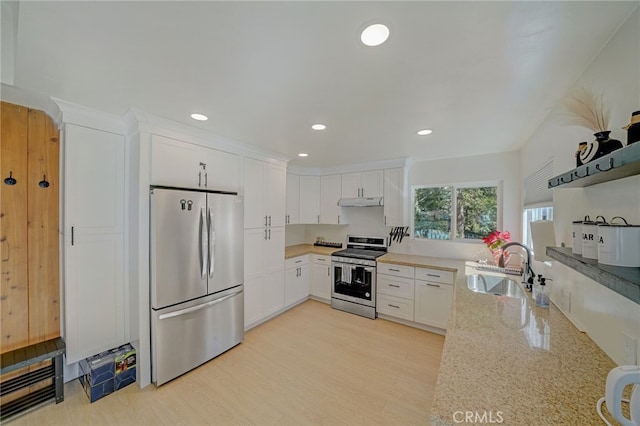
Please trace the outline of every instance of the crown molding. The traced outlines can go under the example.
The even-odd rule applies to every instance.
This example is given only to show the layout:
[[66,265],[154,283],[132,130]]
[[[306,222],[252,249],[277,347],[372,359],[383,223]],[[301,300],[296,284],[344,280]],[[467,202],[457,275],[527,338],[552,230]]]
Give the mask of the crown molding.
[[92,109],[88,107],[59,99],[52,97],[51,100],[60,111],[58,124],[66,123],[93,128],[109,132],[125,135],[126,133],[125,123],[122,117]]

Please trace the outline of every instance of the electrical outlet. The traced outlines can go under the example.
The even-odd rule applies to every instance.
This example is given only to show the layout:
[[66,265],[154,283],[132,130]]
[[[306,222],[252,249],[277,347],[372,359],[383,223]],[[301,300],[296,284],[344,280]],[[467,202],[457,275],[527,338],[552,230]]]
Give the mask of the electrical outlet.
[[571,311],[571,292],[567,289],[563,289],[561,290],[560,301],[560,305],[562,310],[568,315]]
[[637,365],[637,339],[623,332],[623,361],[625,365]]

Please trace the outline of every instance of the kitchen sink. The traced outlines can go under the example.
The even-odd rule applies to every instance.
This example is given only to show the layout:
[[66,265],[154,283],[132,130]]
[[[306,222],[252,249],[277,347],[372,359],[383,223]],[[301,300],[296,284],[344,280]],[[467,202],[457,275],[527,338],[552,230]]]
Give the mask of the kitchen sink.
[[477,293],[489,294],[499,296],[504,296],[521,299],[525,298],[525,294],[521,287],[517,282],[505,277],[494,276],[481,274],[473,274],[467,276],[467,285],[470,290]]

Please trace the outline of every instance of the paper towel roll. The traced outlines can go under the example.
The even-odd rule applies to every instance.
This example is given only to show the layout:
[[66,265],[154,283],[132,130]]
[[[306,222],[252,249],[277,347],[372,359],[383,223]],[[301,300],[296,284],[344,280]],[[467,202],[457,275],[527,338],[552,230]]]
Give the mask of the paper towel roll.
[[530,222],[532,245],[533,243],[534,259],[540,261],[553,260],[546,255],[546,247],[549,246],[555,247],[556,245],[555,235],[553,221],[545,220],[541,220],[537,221]]

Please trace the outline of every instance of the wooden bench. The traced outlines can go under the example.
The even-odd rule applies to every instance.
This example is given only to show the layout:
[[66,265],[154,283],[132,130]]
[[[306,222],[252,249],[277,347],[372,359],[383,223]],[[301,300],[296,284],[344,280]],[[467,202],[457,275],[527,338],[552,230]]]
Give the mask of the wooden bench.
[[65,352],[65,344],[61,337],[49,340],[5,353],[0,356],[0,376],[48,360],[52,360],[51,364],[35,370],[29,371],[0,383],[0,396],[3,397],[12,393],[26,388],[49,379],[53,379],[51,385],[42,388],[1,405],[0,410],[0,421],[4,421],[29,409],[55,399],[56,403],[64,401],[63,364],[63,356]]

